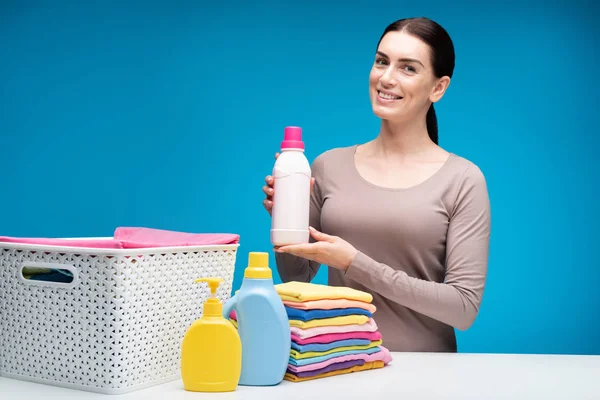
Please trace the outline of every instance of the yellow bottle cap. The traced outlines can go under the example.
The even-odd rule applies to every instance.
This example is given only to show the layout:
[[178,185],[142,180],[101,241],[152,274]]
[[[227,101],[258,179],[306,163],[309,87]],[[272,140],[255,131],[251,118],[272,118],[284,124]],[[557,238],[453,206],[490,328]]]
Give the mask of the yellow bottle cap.
[[200,278],[195,280],[196,283],[204,282],[208,283],[211,293],[211,297],[204,303],[203,310],[203,317],[222,317],[222,304],[220,300],[216,297],[216,292],[218,288],[220,283],[223,282],[223,279],[214,277],[208,277],[206,278]]
[[244,278],[257,279],[268,279],[272,278],[272,273],[269,267],[269,257],[268,253],[264,252],[249,252],[249,258],[248,265],[244,273]]

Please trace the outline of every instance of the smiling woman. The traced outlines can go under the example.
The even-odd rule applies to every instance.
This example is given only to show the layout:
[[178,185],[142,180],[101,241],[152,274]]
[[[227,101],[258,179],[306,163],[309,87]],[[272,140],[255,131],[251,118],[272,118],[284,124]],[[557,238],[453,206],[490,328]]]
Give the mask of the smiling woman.
[[[385,85],[390,85],[390,80],[398,79],[403,90],[431,90],[431,84],[435,83],[433,91],[420,98],[427,98],[430,93],[426,117],[426,123],[429,136],[434,143],[438,144],[438,133],[437,120],[433,104],[441,99],[450,82],[455,64],[455,59],[453,43],[447,32],[441,26],[427,19],[405,19],[397,21],[386,28],[378,44],[377,56],[375,64],[380,68],[373,68],[370,78],[372,99],[377,88],[384,99],[390,99],[394,95],[393,91],[386,90]],[[391,76],[388,66],[393,63],[400,73]],[[397,60],[390,60],[389,54],[397,55]],[[384,114],[379,114],[375,108],[375,114],[384,119]]]
[[[442,149],[438,144],[438,128],[433,104],[441,100],[449,86],[454,68],[454,47],[449,35],[440,25],[424,17],[398,20],[386,28],[377,46],[369,78],[369,89],[373,112],[382,120],[378,136],[367,143],[329,150],[316,158],[312,166],[314,180],[311,192],[310,222],[312,238],[310,244],[282,246],[276,249],[277,268],[283,281],[311,281],[322,264],[329,266],[329,285],[347,286],[371,293],[377,310],[375,318],[386,345],[391,351],[457,351],[454,328],[465,330],[472,324],[478,314],[486,280],[491,219],[486,181],[480,169],[471,161]],[[266,177],[264,206],[269,212],[272,206],[272,177]]]

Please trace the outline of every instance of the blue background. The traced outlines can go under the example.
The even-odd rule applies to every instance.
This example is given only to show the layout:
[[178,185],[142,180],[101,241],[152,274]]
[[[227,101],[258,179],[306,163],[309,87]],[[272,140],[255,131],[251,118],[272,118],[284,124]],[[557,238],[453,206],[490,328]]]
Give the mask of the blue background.
[[[368,141],[378,133],[378,121],[371,112],[367,89],[369,72],[378,38],[387,24],[401,17],[425,15],[441,23],[451,34],[458,54],[455,75],[444,99],[437,105],[441,146],[478,164],[487,177],[494,216],[488,282],[480,314],[472,328],[458,334],[460,352],[487,352],[600,354],[600,271],[594,251],[598,242],[598,208],[596,203],[599,141],[595,118],[598,108],[598,11],[587,2],[517,2],[480,5],[475,2],[429,2],[425,5],[382,0],[346,2],[260,2],[227,1],[220,5],[198,2],[145,2],[101,6],[3,1],[0,7],[0,125],[1,141],[0,235],[27,236],[109,236],[117,226],[144,226],[194,232],[235,232],[241,235],[234,287],[239,287],[249,251],[271,251],[269,239],[270,218],[261,206],[263,178],[270,173],[285,125],[302,125],[310,161],[327,149]],[[316,282],[326,282],[326,271],[322,267]]]

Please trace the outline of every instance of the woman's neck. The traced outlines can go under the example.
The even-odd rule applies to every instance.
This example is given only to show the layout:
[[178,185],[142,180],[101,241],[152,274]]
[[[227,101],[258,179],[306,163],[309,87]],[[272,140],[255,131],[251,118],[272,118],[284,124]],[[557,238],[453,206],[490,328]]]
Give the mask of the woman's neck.
[[430,138],[428,134],[426,125],[424,120],[419,119],[413,123],[394,123],[387,120],[382,121],[380,132],[377,138],[372,141],[372,146],[371,150],[376,154],[387,157],[397,157],[416,156],[424,154],[433,150],[436,146]]

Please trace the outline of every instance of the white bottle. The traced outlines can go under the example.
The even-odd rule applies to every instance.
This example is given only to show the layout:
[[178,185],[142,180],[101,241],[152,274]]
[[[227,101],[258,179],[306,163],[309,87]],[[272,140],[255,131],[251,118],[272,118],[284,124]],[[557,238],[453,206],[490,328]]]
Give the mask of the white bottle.
[[272,245],[277,246],[292,244],[308,243],[310,235],[309,231],[310,191],[311,169],[308,161],[304,154],[304,144],[302,140],[302,128],[291,126],[284,129],[284,139],[281,144],[281,152],[275,163],[272,175],[274,179],[273,188],[274,189],[272,215],[271,240]]

